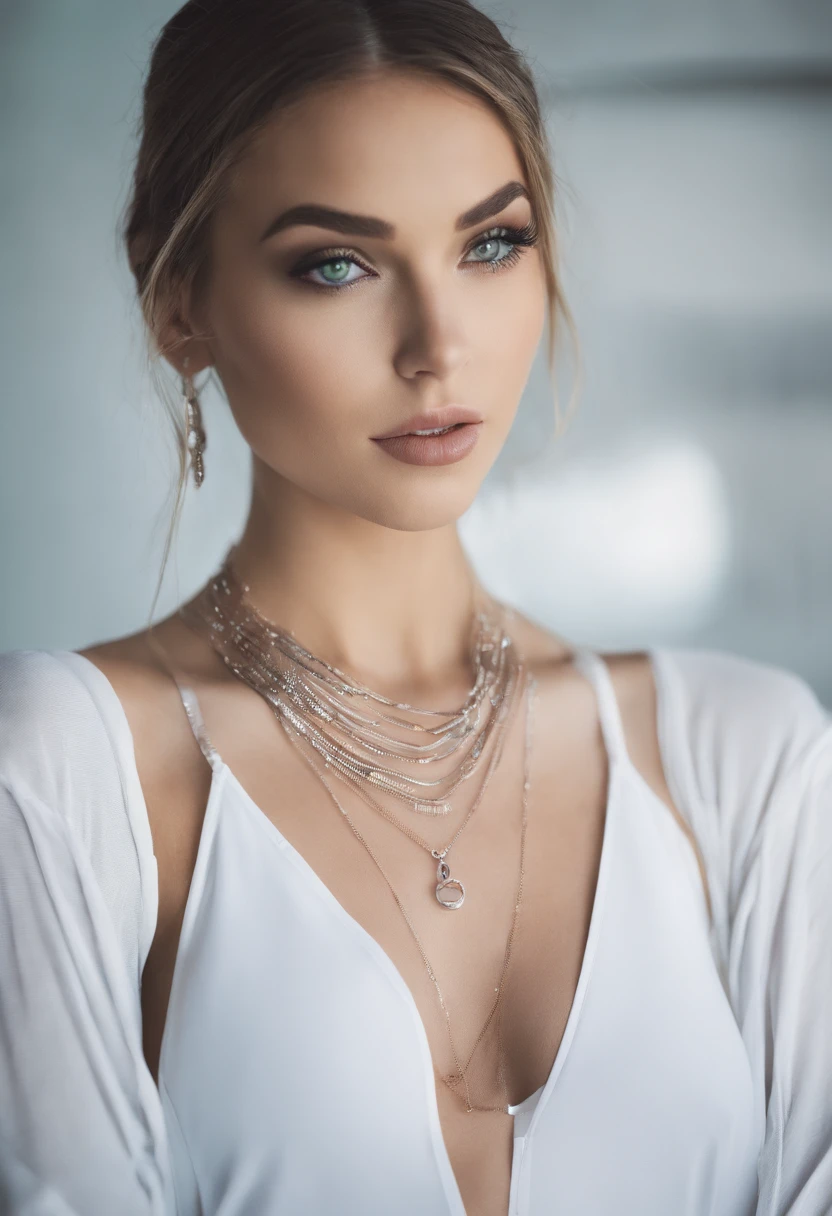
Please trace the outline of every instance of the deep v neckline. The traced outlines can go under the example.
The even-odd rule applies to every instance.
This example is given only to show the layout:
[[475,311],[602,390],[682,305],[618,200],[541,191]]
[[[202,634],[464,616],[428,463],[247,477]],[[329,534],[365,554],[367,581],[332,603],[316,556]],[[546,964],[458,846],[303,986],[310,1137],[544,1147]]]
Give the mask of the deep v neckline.
[[[254,800],[225,761],[220,759],[212,781],[229,782],[248,811],[313,886],[319,896],[381,966],[412,1011],[426,1047],[428,1042],[424,1022],[410,988],[393,959],[373,935],[347,909],[304,856],[287,838]],[[538,1094],[542,1094],[561,1070],[566,1052],[563,1046],[572,1038],[584,993],[588,983],[595,943],[599,930],[608,866],[609,846],[618,798],[618,764],[610,760],[599,864],[587,936],[575,991],[559,1046],[546,1081],[524,1100],[511,1108],[512,1112],[524,1107]],[[431,1060],[431,1081],[434,1081],[432,1055]]]
[[[340,921],[373,958],[399,994],[410,1014],[426,1080],[426,1106],[434,1154],[452,1216],[467,1216],[440,1123],[433,1064],[424,1023],[410,989],[393,960],[371,934],[344,907],[316,871],[252,798],[235,774],[210,743],[193,689],[177,681],[193,731],[213,770],[177,947],[160,1046],[157,1089],[167,1093],[165,1064],[173,1031],[172,1019],[186,954],[201,900],[212,845],[226,784],[230,784],[252,817],[292,861]],[[561,1039],[546,1082],[511,1110],[516,1128],[521,1115],[523,1140],[528,1144],[557,1083],[573,1043],[592,974],[604,914],[614,840],[624,779],[630,772],[637,775],[624,745],[620,716],[608,671],[602,657],[587,647],[577,647],[570,660],[593,687],[607,758],[607,784],[601,848],[591,914],[578,979]],[[145,831],[153,860],[156,908],[147,910],[148,948],[158,919],[158,868],[152,846],[149,818],[136,767],[134,742],[127,715],[111,681],[98,666],[84,655],[77,655],[100,676],[119,713],[125,735],[136,796],[142,807],[140,830]],[[519,1162],[515,1151],[511,1176],[512,1196],[517,1186]]]
[[[307,860],[252,797],[231,768],[210,743],[192,690],[184,688],[193,700],[184,701],[193,729],[212,767],[210,787],[176,953],[159,1057],[159,1087],[164,1085],[165,1063],[171,1032],[171,1014],[181,979],[183,961],[199,908],[210,851],[220,815],[223,793],[229,785],[250,818],[283,852],[338,921],[374,961],[397,992],[410,1016],[424,1072],[428,1116],[434,1153],[453,1216],[467,1216],[441,1125],[435,1082],[434,1063],[424,1022],[411,990],[395,962],[372,934],[350,913]],[[520,1115],[524,1142],[528,1144],[557,1083],[573,1043],[591,976],[602,925],[621,790],[622,766],[628,754],[613,742],[615,727],[609,720],[611,687],[603,687],[604,672],[593,677],[576,661],[575,666],[593,686],[607,757],[607,781],[600,856],[588,928],[578,978],[564,1029],[546,1081],[522,1101],[508,1109],[515,1119],[515,1143]],[[574,657],[584,656],[584,663],[604,663],[595,653],[579,649]],[[511,1174],[511,1194],[515,1193],[519,1161],[515,1153]]]

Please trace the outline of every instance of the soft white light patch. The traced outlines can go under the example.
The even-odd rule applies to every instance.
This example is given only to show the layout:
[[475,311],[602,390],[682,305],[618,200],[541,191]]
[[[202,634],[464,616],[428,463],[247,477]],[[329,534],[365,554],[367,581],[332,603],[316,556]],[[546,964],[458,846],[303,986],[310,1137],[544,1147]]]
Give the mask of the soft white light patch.
[[651,630],[673,635],[694,627],[707,620],[725,576],[730,547],[729,511],[720,473],[711,457],[697,445],[676,440],[671,444],[618,448],[613,456],[563,465],[558,471],[546,466],[526,470],[515,482],[484,491],[460,521],[460,534],[480,576],[492,592],[570,638],[615,646],[649,643]]

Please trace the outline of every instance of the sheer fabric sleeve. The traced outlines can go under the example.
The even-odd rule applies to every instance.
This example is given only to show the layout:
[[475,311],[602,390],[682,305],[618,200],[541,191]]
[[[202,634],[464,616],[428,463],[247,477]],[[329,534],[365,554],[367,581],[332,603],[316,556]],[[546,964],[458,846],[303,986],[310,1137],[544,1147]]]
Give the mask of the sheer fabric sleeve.
[[161,1104],[142,1052],[139,980],[155,917],[152,847],[147,826],[142,834],[129,730],[113,689],[94,665],[71,652],[15,651],[0,655],[0,1211],[15,1216],[160,1216],[169,1211],[169,1175]]
[[759,1190],[757,1216],[825,1216],[832,1212],[832,719],[805,682],[787,671],[719,652],[665,649],[652,652],[659,704],[659,734],[668,785],[680,812],[687,816],[702,852],[712,900],[712,942],[715,958],[749,1056],[760,1120]]

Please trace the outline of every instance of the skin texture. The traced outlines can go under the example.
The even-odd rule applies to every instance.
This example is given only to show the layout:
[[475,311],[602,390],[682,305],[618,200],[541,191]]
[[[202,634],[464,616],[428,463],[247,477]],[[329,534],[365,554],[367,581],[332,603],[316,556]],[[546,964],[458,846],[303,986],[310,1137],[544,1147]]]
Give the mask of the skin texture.
[[[487,106],[441,82],[413,75],[383,74],[319,91],[276,118],[243,156],[213,227],[209,289],[201,299],[184,299],[168,339],[194,335],[171,360],[179,371],[215,367],[238,425],[253,453],[253,496],[236,561],[258,607],[315,652],[387,696],[426,707],[460,704],[470,687],[467,642],[473,577],[455,526],[506,441],[543,328],[546,301],[538,252],[533,246],[499,271],[480,264],[506,255],[509,246],[482,235],[497,225],[526,226],[531,204],[520,196],[492,218],[457,232],[456,217],[510,181],[523,181],[522,168],[508,134]],[[141,984],[146,1057],[156,1077],[170,985],[211,775],[193,737],[166,666],[176,666],[196,690],[212,741],[251,797],[390,956],[414,994],[437,1066],[450,1069],[449,1048],[435,993],[404,922],[368,858],[277,724],[267,704],[226,670],[210,647],[173,615],[153,630],[165,662],[144,631],[83,650],[110,679],[128,714],[159,867],[160,896],[157,931]],[[564,1029],[579,975],[597,880],[608,776],[594,693],[569,661],[572,645],[518,613],[514,641],[539,682],[528,835],[524,933],[518,939],[505,1021],[511,1101],[519,1102],[545,1081]],[[523,720],[518,713],[488,794],[453,854],[471,892],[488,892],[453,917],[425,899],[425,854],[348,791],[338,791],[411,913],[453,1009],[464,1011],[460,1040],[483,1020],[508,929],[517,871]],[[441,1083],[437,1091],[441,1127],[467,1211],[474,1216],[506,1216],[513,1120],[501,1114],[467,1114]],[[425,468],[398,463],[370,440],[421,411],[451,402],[475,407],[485,419],[475,451],[456,464]],[[654,687],[645,654],[612,656],[610,664],[633,763],[685,832],[666,787],[656,736]],[[384,219],[396,229],[393,237],[348,236],[306,224],[260,239],[276,216],[305,202]],[[350,286],[321,291],[291,275],[301,262],[338,248],[351,250]],[[419,823],[425,838],[440,846],[450,834],[446,824]],[[452,814],[452,832],[468,807],[468,800]],[[327,282],[321,270],[305,270],[308,280]]]

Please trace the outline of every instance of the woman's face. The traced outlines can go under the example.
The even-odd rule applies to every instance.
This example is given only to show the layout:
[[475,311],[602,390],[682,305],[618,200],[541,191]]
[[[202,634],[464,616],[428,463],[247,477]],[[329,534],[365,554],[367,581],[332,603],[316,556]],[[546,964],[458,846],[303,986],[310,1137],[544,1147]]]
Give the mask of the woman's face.
[[[189,370],[214,363],[241,432],[255,455],[255,475],[263,485],[286,483],[336,508],[395,529],[418,530],[445,525],[465,512],[508,435],[546,318],[544,278],[537,246],[516,244],[492,229],[527,229],[532,222],[531,202],[515,187],[524,183],[520,163],[509,136],[486,106],[452,86],[409,74],[387,74],[327,87],[283,112],[262,132],[238,165],[213,227],[211,281],[194,320],[211,335],[204,347],[192,347]],[[447,463],[408,463],[374,440],[427,413],[450,405],[462,406],[482,422],[465,429],[466,438],[478,437],[466,455]],[[276,223],[286,212],[307,205],[348,213],[353,218],[301,217],[303,222]],[[508,186],[508,193],[476,215],[464,215]]]

